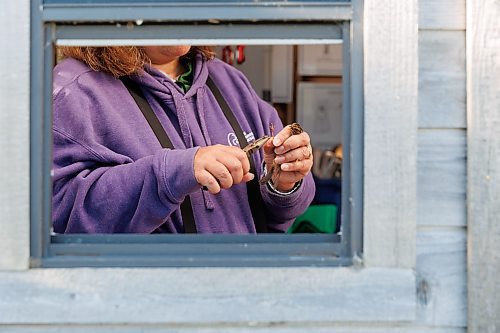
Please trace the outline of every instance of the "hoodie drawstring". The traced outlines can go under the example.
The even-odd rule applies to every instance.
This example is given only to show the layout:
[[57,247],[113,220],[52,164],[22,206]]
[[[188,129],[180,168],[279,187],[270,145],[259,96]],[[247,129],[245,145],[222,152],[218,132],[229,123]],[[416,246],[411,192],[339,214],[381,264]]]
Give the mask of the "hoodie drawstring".
[[193,141],[187,120],[187,118],[184,104],[185,100],[183,96],[176,90],[172,89],[172,93],[177,115],[178,121],[179,121],[179,125],[186,148],[193,148]]

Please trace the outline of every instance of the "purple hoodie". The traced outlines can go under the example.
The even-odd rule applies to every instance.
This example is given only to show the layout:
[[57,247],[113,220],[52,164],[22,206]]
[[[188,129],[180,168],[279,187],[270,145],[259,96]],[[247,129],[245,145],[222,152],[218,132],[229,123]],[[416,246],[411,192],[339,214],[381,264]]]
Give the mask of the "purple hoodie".
[[[258,97],[243,74],[236,69],[219,60],[204,61],[199,55],[195,60],[193,84],[187,93],[166,76],[153,68],[147,68],[145,73],[134,80],[140,83],[147,99],[169,136],[175,149],[163,149],[131,96],[121,81],[107,74],[94,71],[83,63],[73,59],[66,59],[55,67],[53,96],[54,108],[53,134],[54,138],[53,175],[53,226],[56,233],[182,233],[184,229],[179,207],[186,195],[190,195],[198,233],[256,233],[247,195],[246,183],[239,184],[214,195],[201,189],[195,178],[193,167],[195,153],[199,147],[218,144],[238,145],[236,136],[206,83],[209,74],[224,96],[235,115],[249,142],[268,133],[269,122],[275,123],[276,133],[283,128],[276,111],[268,104]],[[310,173],[295,192],[285,196],[274,193],[264,185],[260,188],[266,210],[268,224],[271,231],[286,231],[296,217],[307,208],[314,196],[314,183]],[[261,172],[262,154],[255,153],[253,157],[259,173]]]

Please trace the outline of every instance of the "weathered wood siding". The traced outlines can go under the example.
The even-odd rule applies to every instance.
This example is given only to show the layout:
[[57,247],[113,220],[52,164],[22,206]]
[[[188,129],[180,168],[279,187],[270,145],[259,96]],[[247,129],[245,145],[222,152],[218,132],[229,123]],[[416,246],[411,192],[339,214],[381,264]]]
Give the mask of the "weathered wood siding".
[[419,25],[422,30],[445,30],[449,31],[460,30],[465,30],[465,9],[466,9],[464,0],[419,0]]
[[418,152],[417,267],[417,288],[418,310],[417,321],[425,327],[440,330],[450,329],[465,331],[467,324],[466,245],[466,161],[467,157],[466,138],[466,66],[465,37],[465,0],[419,0],[419,111]]
[[133,325],[81,325],[77,326],[73,325],[43,326],[13,326],[1,331],[3,333],[69,333],[138,333],[236,333],[264,333],[268,332],[279,333],[302,333],[306,332],[319,333],[430,333],[465,333],[465,330],[454,328],[430,328],[417,326],[413,327],[400,324],[394,325],[390,327],[373,323],[361,325],[341,325],[329,322],[318,323],[316,325],[281,323],[274,323],[271,325],[264,325],[257,323],[248,323],[235,326],[227,325],[206,325],[203,327],[194,327],[194,325],[173,324],[165,325],[158,324],[152,325],[145,324]]
[[[3,76],[1,88],[0,159],[2,188],[0,192],[0,332],[47,332],[257,332],[424,333],[464,333],[467,325],[466,268],[466,195],[465,24],[465,0],[419,0],[418,88],[414,68],[415,36],[407,24],[415,19],[416,1],[384,0],[365,0],[366,10],[370,10],[365,33],[367,40],[367,75],[368,135],[378,141],[369,142],[368,169],[367,197],[378,201],[369,202],[365,222],[366,250],[369,254],[364,267],[311,269],[110,269],[76,269],[13,271],[28,266],[28,180],[29,30],[29,1],[7,0],[0,13],[0,36],[5,48],[16,52],[3,54],[0,70]],[[381,48],[376,42],[403,40],[403,35],[413,38],[413,44],[406,41]],[[410,58],[406,72],[398,59],[407,53]],[[396,31],[386,20],[402,23],[406,30]],[[390,158],[384,161],[375,154],[384,143],[383,149]],[[388,129],[374,127],[381,119],[387,122]],[[389,88],[403,91],[402,95],[388,93]],[[477,62],[488,54],[477,51]],[[414,86],[415,92],[404,90],[402,86]],[[378,199],[379,187],[387,192]],[[384,178],[375,179],[377,171],[384,174]],[[418,118],[416,111],[415,95],[419,102]],[[399,63],[393,72],[390,62]],[[11,72],[18,66],[27,70]],[[494,223],[492,214],[485,223]],[[487,201],[493,213],[493,201]],[[397,170],[398,163],[407,170]],[[401,113],[408,106],[408,114]],[[394,140],[405,142],[400,146]]]
[[108,268],[96,269],[80,268],[75,269],[38,269],[27,272],[0,273],[0,323],[13,325],[44,324],[67,324],[90,325],[101,323],[118,325],[123,324],[139,325],[170,324],[196,325],[201,327],[221,324],[237,326],[258,323],[271,323],[370,322],[409,322],[414,320],[415,301],[413,285],[406,283],[413,280],[412,270],[392,269],[390,280],[384,267],[359,270],[348,268],[244,268],[240,269],[222,268],[194,268],[190,269],[160,268],[131,269],[121,268]]
[[[29,1],[2,1],[0,8],[0,42],[2,51],[0,55],[0,181],[0,269],[24,269],[28,267],[29,249],[29,98],[30,94],[29,79],[30,61],[29,57],[30,47],[29,33],[30,25]],[[17,238],[12,235],[23,235]]]
[[[418,84],[418,30],[417,1],[394,2],[390,1],[365,1],[364,30],[364,88],[365,102],[364,109],[365,117],[364,140],[364,253],[366,264],[375,266],[396,267],[402,264],[414,269],[415,259],[416,201],[417,194],[416,187],[417,154],[408,152],[417,152]],[[402,61],[394,61],[394,57],[398,57]],[[393,247],[395,239],[400,240]]]
[[469,221],[468,227],[469,247],[468,262],[469,294],[469,321],[471,333],[495,333],[500,331],[500,2],[496,0],[469,0],[467,4],[467,18],[468,94],[469,98],[468,111],[469,128],[468,133],[468,142],[470,154],[468,156],[468,169],[469,179],[468,183],[469,205],[468,215]]

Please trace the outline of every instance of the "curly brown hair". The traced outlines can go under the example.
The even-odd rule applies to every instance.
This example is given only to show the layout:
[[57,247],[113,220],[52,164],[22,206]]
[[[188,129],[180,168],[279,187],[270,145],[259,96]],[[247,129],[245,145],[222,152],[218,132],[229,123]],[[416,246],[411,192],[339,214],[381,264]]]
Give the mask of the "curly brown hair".
[[[107,72],[115,77],[125,76],[139,73],[143,69],[145,65],[150,63],[149,59],[142,48],[137,46],[121,46],[99,47],[63,46],[58,48],[58,53],[61,58],[71,57],[82,61],[95,71]],[[215,54],[211,46],[193,46],[188,53],[181,58],[187,60],[192,59],[196,54],[200,54],[207,59],[213,59]]]

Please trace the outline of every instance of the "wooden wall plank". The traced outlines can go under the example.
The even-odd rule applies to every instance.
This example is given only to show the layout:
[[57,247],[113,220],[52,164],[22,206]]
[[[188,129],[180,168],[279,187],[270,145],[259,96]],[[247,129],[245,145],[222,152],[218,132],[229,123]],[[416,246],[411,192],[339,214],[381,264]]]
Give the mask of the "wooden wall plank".
[[469,303],[469,333],[491,333],[500,331],[500,185],[500,18],[500,3],[496,0],[469,0],[467,4],[467,26],[468,122],[468,231],[469,251],[468,255]]
[[418,141],[418,180],[417,191],[418,195],[417,212],[417,222],[419,226],[466,226],[466,130],[430,130],[419,130]]
[[[422,326],[414,327],[410,327],[400,324],[393,327],[377,327],[377,323],[370,326],[364,325],[341,326],[330,323],[316,323],[312,325],[303,325],[280,323],[266,323],[262,324],[246,322],[235,326],[222,324],[200,327],[193,325],[125,325],[121,326],[117,325],[79,325],[43,326],[43,333],[135,333],[139,332],[144,333],[251,333],[265,333],[269,332],[274,333],[301,333],[305,332],[312,333],[420,333],[466,333],[466,328],[435,328]],[[42,327],[18,326],[0,326],[0,330],[4,333],[39,333]]]
[[415,318],[416,307],[415,290],[415,275],[412,269],[376,268],[357,269],[353,268],[230,268],[154,269],[35,269],[24,272],[0,272],[0,324],[126,324],[164,324],[215,325],[219,323],[274,322],[304,323],[325,322],[412,322]]
[[466,94],[465,31],[419,31],[419,128],[466,128]]
[[364,147],[364,253],[366,265],[373,266],[402,267],[415,267],[416,195],[416,179],[418,95],[418,39],[417,4],[416,0],[409,1],[389,0],[366,0],[364,4],[364,74],[365,118]]
[[0,170],[0,269],[24,269],[28,267],[29,257],[29,113],[30,91],[29,87],[30,79],[29,75],[30,63],[30,1],[3,0],[1,5],[0,16],[0,39],[3,51],[0,56]]
[[465,328],[467,324],[467,296],[466,273],[466,228],[419,228],[417,236],[417,298],[418,302],[417,321],[420,325],[427,325],[437,327],[454,327]]
[[465,16],[465,0],[419,0],[419,25],[420,29],[460,30],[465,30],[466,23]]

